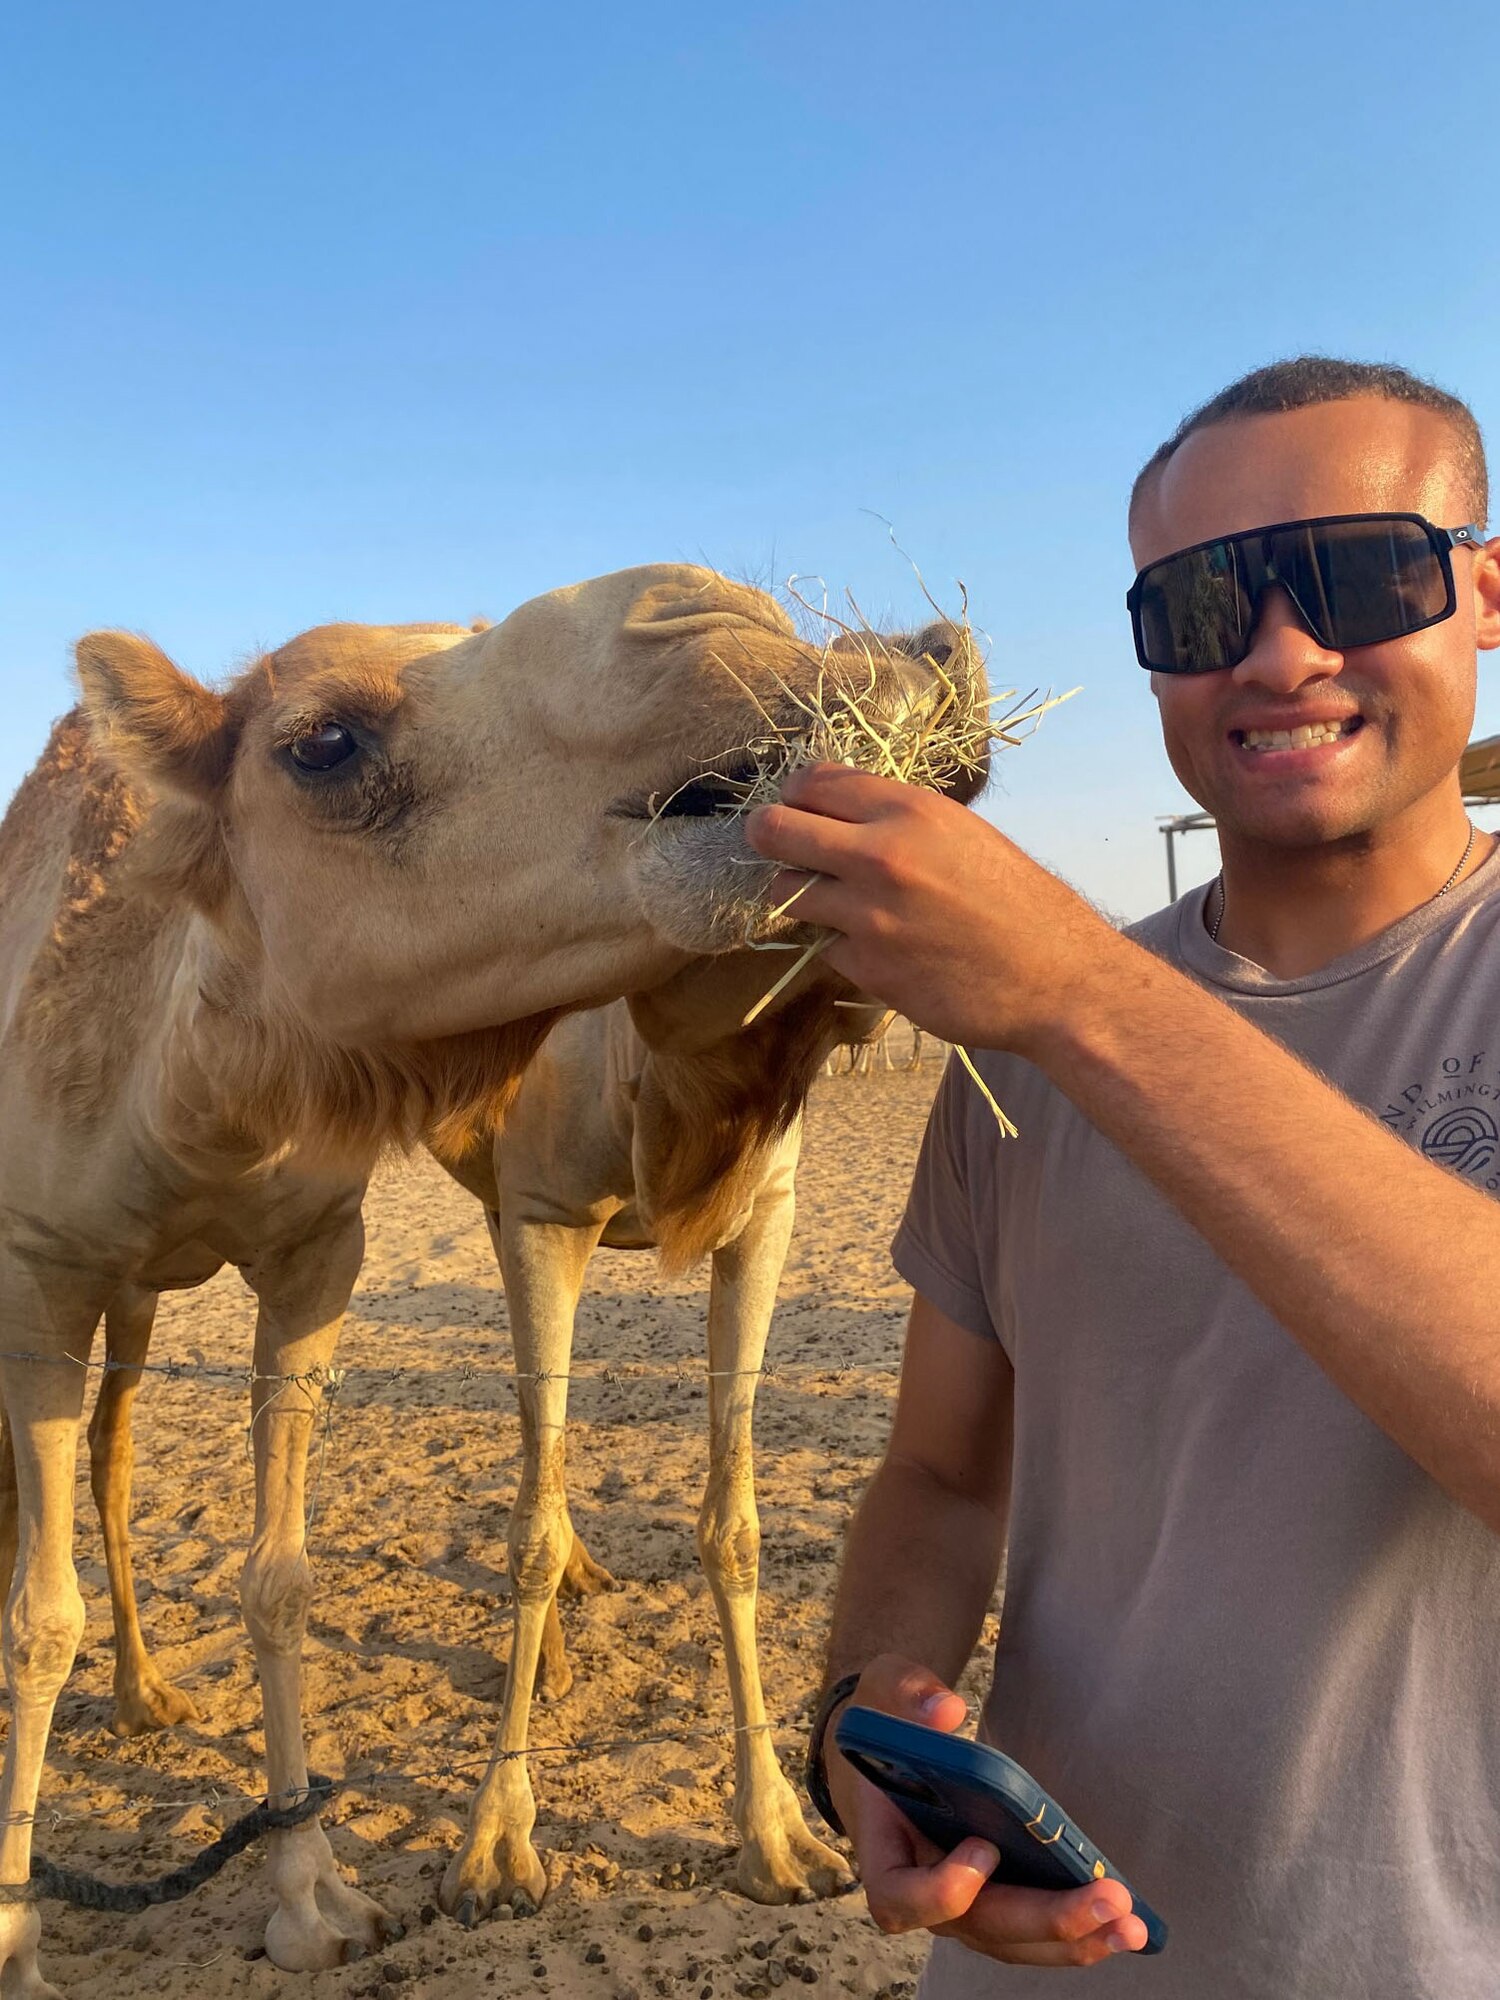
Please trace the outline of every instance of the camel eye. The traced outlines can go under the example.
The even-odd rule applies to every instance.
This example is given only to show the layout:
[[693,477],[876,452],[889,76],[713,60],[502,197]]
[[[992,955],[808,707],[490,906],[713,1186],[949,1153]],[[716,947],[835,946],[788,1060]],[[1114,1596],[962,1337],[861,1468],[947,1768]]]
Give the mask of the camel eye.
[[332,769],[346,761],[358,748],[357,742],[351,731],[340,723],[330,721],[294,740],[289,747],[291,759],[303,770],[321,772]]

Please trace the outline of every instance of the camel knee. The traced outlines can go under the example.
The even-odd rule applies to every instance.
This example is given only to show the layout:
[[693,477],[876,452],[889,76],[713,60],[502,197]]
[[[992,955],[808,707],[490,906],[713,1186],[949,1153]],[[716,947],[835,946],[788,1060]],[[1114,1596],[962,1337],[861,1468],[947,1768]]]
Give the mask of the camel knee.
[[518,1500],[511,1526],[508,1559],[512,1586],[516,1602],[545,1602],[554,1597],[565,1571],[573,1537],[565,1506],[539,1501],[525,1506]]
[[698,1551],[705,1573],[728,1595],[752,1594],[757,1586],[761,1536],[753,1491],[747,1477],[740,1479],[711,1480],[700,1513],[697,1534]]
[[8,1681],[16,1703],[52,1702],[68,1678],[85,1628],[85,1608],[75,1575],[70,1571],[64,1576],[55,1577],[46,1586],[38,1579],[25,1577],[5,1615],[4,1654]]
[[311,1570],[304,1551],[252,1546],[240,1578],[240,1603],[245,1626],[258,1650],[287,1657],[299,1651],[304,1635],[312,1592]]

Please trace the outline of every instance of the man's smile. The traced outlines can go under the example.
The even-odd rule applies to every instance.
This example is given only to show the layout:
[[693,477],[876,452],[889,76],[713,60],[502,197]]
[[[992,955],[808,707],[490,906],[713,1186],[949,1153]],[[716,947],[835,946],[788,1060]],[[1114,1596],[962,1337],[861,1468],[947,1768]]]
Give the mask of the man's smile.
[[1274,723],[1268,718],[1262,724],[1233,727],[1228,732],[1230,739],[1239,750],[1259,756],[1301,752],[1338,745],[1359,732],[1364,727],[1364,717],[1357,713]]

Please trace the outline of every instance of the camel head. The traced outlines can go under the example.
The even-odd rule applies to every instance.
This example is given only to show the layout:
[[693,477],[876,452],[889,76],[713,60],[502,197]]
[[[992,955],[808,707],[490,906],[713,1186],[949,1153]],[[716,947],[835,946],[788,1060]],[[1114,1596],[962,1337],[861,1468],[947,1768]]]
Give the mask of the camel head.
[[915,633],[848,635],[825,647],[801,642],[777,611],[783,635],[780,647],[758,646],[758,672],[748,672],[739,645],[721,664],[754,691],[761,717],[751,736],[728,746],[693,781],[631,807],[646,824],[635,868],[641,903],[654,928],[689,952],[719,954],[800,934],[795,912],[768,919],[767,894],[777,870],[750,851],[742,830],[746,806],[777,796],[778,778],[798,764],[824,757],[933,786],[966,803],[981,790],[988,772],[988,724],[984,666],[968,631],[944,620]]
[[[698,567],[657,565],[602,577],[531,600],[493,628],[324,626],[299,636],[216,692],[186,675],[144,638],[106,631],[79,642],[78,668],[95,740],[154,804],[148,820],[150,867],[208,917],[260,994],[334,1042],[351,1047],[454,1035],[658,985],[697,955],[741,944],[765,922],[756,900],[767,871],[747,850],[738,816],[723,812],[725,773],[769,722],[794,742],[807,722],[799,703],[817,681],[823,659],[765,594]],[[879,661],[866,678],[864,701],[886,717],[918,711],[934,676],[931,661],[905,652]]]

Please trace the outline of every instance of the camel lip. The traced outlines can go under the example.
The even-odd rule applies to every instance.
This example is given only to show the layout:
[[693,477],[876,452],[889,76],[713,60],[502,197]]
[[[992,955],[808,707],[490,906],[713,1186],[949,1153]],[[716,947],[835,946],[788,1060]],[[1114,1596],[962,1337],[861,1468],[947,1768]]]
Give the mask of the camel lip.
[[957,766],[939,788],[942,795],[966,806],[971,804],[985,789],[990,779],[990,761],[987,748],[982,764],[975,766]]

